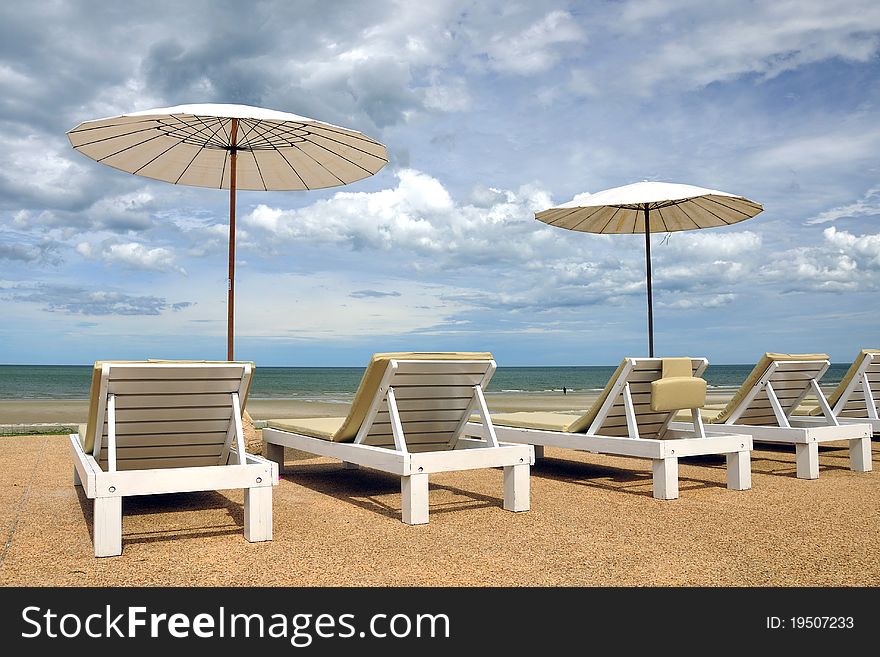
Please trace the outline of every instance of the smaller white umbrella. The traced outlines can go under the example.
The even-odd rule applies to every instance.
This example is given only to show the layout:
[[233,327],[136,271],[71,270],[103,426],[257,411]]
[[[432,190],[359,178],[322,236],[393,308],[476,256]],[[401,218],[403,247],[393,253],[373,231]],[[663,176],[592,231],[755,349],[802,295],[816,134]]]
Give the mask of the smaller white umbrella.
[[606,190],[588,195],[584,198],[536,213],[536,219],[550,225],[577,231],[604,234],[645,234],[648,316],[649,356],[654,357],[650,237],[652,232],[669,232],[726,226],[754,217],[763,210],[762,205],[746,198],[725,192],[683,184],[645,181]]

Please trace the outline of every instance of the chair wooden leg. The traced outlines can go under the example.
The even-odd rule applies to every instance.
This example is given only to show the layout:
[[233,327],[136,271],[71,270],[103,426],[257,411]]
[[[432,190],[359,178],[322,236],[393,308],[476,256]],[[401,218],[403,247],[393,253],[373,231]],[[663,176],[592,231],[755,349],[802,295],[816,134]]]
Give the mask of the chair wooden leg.
[[93,535],[94,553],[96,557],[119,556],[122,552],[122,497],[102,497],[94,499],[93,528]]
[[801,443],[796,444],[796,462],[797,478],[806,479],[817,479],[819,475],[818,446],[817,442]]
[[284,465],[284,446],[277,444],[264,441],[263,444],[263,454],[265,458],[278,464],[278,470],[280,473]]
[[520,465],[504,466],[503,471],[504,493],[504,499],[503,508],[509,511],[517,512],[528,511],[530,507],[530,495],[529,464],[525,463]]
[[428,523],[428,474],[421,473],[401,477],[402,503],[402,519],[404,523],[412,525]]
[[727,472],[727,487],[731,490],[747,490],[752,487],[751,478],[750,455],[750,451],[739,451],[726,454]]
[[541,445],[534,445],[534,449],[535,461],[545,458],[545,446]]
[[344,469],[351,470],[355,470],[359,469],[359,464],[344,461],[342,462],[343,468]]
[[653,459],[653,497],[657,499],[668,500],[676,499],[679,497],[678,476],[678,457],[667,457],[663,459]]
[[78,471],[76,467],[74,465],[73,470],[73,485],[76,486],[82,486],[82,484],[80,476]]
[[244,537],[250,542],[271,541],[273,529],[272,520],[272,487],[255,487],[244,489]]
[[849,448],[850,454],[850,464],[851,470],[859,472],[868,472],[872,470],[871,441],[871,437],[865,437],[851,440]]

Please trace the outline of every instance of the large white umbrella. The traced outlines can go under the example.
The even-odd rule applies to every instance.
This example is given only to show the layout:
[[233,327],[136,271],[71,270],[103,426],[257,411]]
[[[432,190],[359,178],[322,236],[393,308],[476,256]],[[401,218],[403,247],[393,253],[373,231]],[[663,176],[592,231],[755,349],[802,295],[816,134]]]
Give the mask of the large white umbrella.
[[669,232],[726,226],[754,217],[763,210],[762,205],[746,198],[725,192],[683,184],[646,181],[609,189],[536,213],[536,219],[550,225],[577,231],[604,234],[645,234],[648,318],[649,356],[654,357],[650,237],[652,232]]
[[76,150],[97,161],[122,171],[170,183],[230,190],[230,203],[227,328],[227,358],[233,360],[235,224],[236,189],[271,191],[320,189],[352,183],[376,173],[388,162],[387,151],[383,145],[357,131],[289,113],[243,105],[225,104],[192,104],[142,111],[84,122],[67,133],[71,144]]

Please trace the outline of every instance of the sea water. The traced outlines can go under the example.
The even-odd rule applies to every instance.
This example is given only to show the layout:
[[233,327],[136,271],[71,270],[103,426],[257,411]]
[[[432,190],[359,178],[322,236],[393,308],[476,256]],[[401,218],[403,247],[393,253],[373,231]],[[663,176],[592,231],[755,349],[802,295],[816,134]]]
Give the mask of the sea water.
[[[364,370],[362,367],[261,367],[257,366],[250,394],[253,399],[290,399],[351,402]],[[55,399],[88,399],[92,366],[0,365],[0,400]],[[499,367],[488,387],[488,392],[527,392],[562,393],[563,388],[572,393],[593,392],[603,389],[616,366],[513,367]],[[703,375],[712,389],[736,389],[752,371],[753,365],[716,365],[712,364]],[[822,380],[823,387],[827,388],[837,384],[848,369],[849,364],[832,364]]]

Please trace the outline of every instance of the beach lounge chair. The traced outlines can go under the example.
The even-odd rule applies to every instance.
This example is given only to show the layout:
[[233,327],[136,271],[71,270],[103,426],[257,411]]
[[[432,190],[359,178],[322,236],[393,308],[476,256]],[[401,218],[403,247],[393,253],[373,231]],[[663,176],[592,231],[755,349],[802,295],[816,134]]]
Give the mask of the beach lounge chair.
[[[365,372],[347,417],[270,420],[263,430],[264,454],[282,467],[285,447],[342,460],[348,467],[362,466],[401,476],[402,518],[407,525],[428,523],[428,478],[431,473],[495,467],[503,467],[504,508],[510,511],[527,511],[529,507],[529,467],[534,461],[533,448],[522,445],[505,445],[497,441],[482,391],[497,367],[490,353],[403,353],[374,354]],[[486,419],[478,441],[462,436],[465,422],[474,410]]]
[[[861,351],[836,388],[827,398],[832,413],[840,424],[869,424],[874,435],[880,435],[880,361],[880,349],[866,349]],[[825,422],[821,406],[816,406],[809,409],[809,417],[804,421]]]
[[[700,377],[708,364],[706,359],[625,358],[621,363],[592,407],[583,415],[525,412],[492,415],[498,438],[504,441],[533,444],[542,451],[545,446],[566,448],[580,451],[650,459],[653,465],[653,497],[666,500],[679,498],[678,459],[686,456],[726,454],[728,489],[745,490],[751,488],[750,451],[752,447],[751,437],[732,431],[708,436],[704,434],[699,413],[694,413],[693,425],[672,430],[668,425],[676,411],[685,408],[697,408],[705,402],[706,384]],[[470,422],[465,431],[477,433],[482,429],[478,423]]]
[[69,441],[74,463],[74,484],[82,487],[87,497],[94,500],[93,537],[95,557],[114,556],[122,553],[122,498],[127,496],[244,488],[244,537],[251,542],[272,540],[272,486],[278,483],[277,465],[246,452],[241,417],[253,371],[253,363],[163,361],[97,362],[93,370],[88,421]]
[[[819,386],[818,382],[831,364],[826,354],[788,354],[766,353],[758,362],[735,395],[721,412],[712,417],[703,417],[707,435],[732,431],[747,433],[757,442],[791,444],[795,445],[797,478],[814,479],[819,476],[818,447],[821,442],[849,440],[851,469],[855,471],[871,471],[870,427],[866,424],[841,424],[833,414]],[[815,395],[822,413],[821,422],[814,418],[807,420],[793,412],[810,391]],[[682,424],[674,421],[670,426],[677,428]]]

